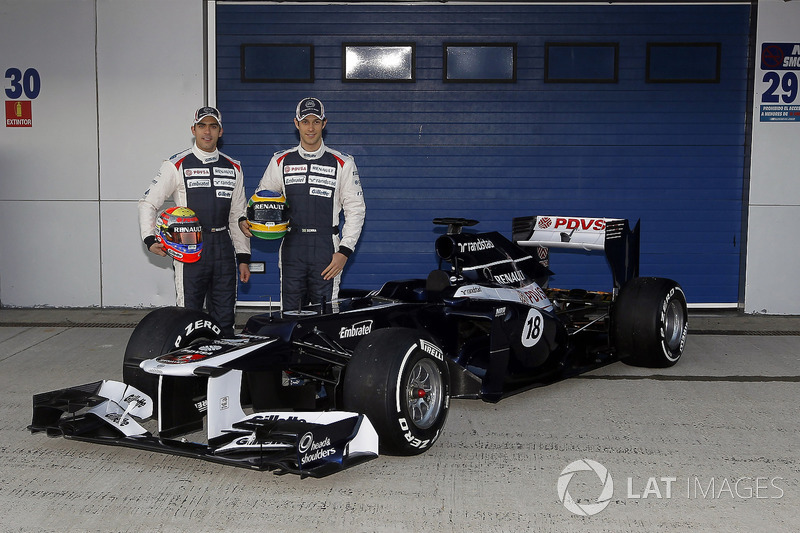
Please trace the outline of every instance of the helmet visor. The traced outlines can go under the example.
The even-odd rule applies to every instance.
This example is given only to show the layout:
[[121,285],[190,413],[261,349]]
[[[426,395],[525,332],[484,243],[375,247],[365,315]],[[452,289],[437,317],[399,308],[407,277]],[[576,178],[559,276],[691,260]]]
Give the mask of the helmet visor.
[[284,213],[284,204],[269,202],[264,202],[247,207],[247,217],[249,221],[260,223],[280,223],[285,222]]
[[166,233],[168,239],[172,242],[178,244],[192,245],[202,243],[202,233],[197,226],[187,227],[172,227],[170,231]]

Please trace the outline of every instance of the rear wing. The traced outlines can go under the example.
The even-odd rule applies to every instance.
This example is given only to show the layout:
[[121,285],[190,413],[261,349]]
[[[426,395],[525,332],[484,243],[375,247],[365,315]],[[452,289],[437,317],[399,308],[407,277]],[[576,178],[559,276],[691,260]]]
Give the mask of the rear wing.
[[527,247],[580,249],[587,251],[604,251],[612,273],[614,288],[618,289],[628,281],[639,275],[639,250],[640,222],[631,230],[627,219],[594,218],[553,216],[529,216],[514,218],[512,224],[512,241],[519,246]]

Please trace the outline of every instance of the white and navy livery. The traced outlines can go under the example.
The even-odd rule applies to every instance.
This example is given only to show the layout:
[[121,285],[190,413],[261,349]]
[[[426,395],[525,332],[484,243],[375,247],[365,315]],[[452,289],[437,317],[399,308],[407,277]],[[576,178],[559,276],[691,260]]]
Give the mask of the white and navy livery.
[[[189,455],[227,464],[314,476],[326,475],[376,457],[378,450],[404,456],[426,452],[441,436],[453,398],[476,398],[491,402],[618,361],[654,367],[673,366],[682,355],[687,333],[686,299],[678,283],[664,278],[638,277],[639,225],[631,232],[626,220],[567,217],[525,217],[513,220],[512,241],[497,232],[469,233],[461,230],[478,222],[457,217],[433,221],[449,228],[436,239],[435,250],[441,262],[426,278],[389,281],[375,291],[350,291],[348,297],[295,310],[253,316],[235,339],[220,338],[218,325],[208,315],[188,309],[166,308],[151,312],[133,331],[123,362],[123,384],[101,382],[35,395],[32,430],[77,439]],[[557,242],[559,246],[603,250],[613,273],[611,291],[547,288],[549,275],[539,248]],[[578,230],[587,234],[567,241],[560,237],[561,226]],[[206,441],[187,442],[192,433],[206,427]],[[158,429],[146,429],[149,415],[158,419]],[[557,218],[559,235],[547,231]]]
[[190,208],[195,212],[203,229],[203,252],[198,262],[190,264],[174,262],[177,305],[202,310],[206,301],[211,314],[229,336],[233,334],[235,298],[238,275],[236,263],[250,261],[250,242],[238,228],[238,221],[246,216],[246,201],[241,163],[216,150],[207,153],[195,146],[181,152],[163,162],[156,176],[138,204],[141,237],[148,248],[155,240],[157,212],[168,198],[172,198],[176,205]]
[[[317,151],[310,152],[299,146],[275,154],[266,168],[257,190],[283,191],[290,211],[289,230],[282,243],[280,252],[281,284],[281,303],[284,310],[295,310],[310,302],[330,301],[338,296],[340,275],[332,280],[324,280],[321,274],[331,261],[333,253],[337,251],[349,257],[354,250],[362,229],[366,209],[357,166],[351,156],[327,147],[323,142]],[[343,213],[345,219],[340,231],[340,218]]]

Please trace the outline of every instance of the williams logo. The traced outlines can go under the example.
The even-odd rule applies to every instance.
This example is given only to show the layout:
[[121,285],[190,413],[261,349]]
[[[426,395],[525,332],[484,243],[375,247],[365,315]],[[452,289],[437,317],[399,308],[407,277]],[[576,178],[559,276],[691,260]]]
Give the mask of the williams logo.
[[354,324],[348,327],[341,327],[339,334],[339,338],[342,339],[363,336],[369,334],[372,328],[373,322],[372,320],[366,320]]

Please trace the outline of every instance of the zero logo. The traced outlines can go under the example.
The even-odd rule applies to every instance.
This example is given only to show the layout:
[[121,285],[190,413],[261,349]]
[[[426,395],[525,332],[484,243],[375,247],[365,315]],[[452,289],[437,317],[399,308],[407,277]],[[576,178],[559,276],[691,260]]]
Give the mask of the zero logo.
[[41,81],[40,76],[37,70],[33,68],[26,69],[24,73],[19,68],[10,68],[5,71],[5,76],[10,82],[11,86],[5,89],[6,96],[11,99],[19,99],[23,94],[29,99],[35,99],[39,95],[41,88]]
[[536,345],[542,337],[544,328],[544,319],[539,309],[531,308],[528,313],[523,326],[521,338],[522,345],[526,347],[532,347]]
[[402,430],[406,432],[403,436],[410,445],[416,448],[420,449],[424,449],[427,447],[438,438],[439,432],[437,432],[433,439],[422,440],[418,438],[413,435],[407,422],[405,418],[399,418],[398,421],[400,426]]

